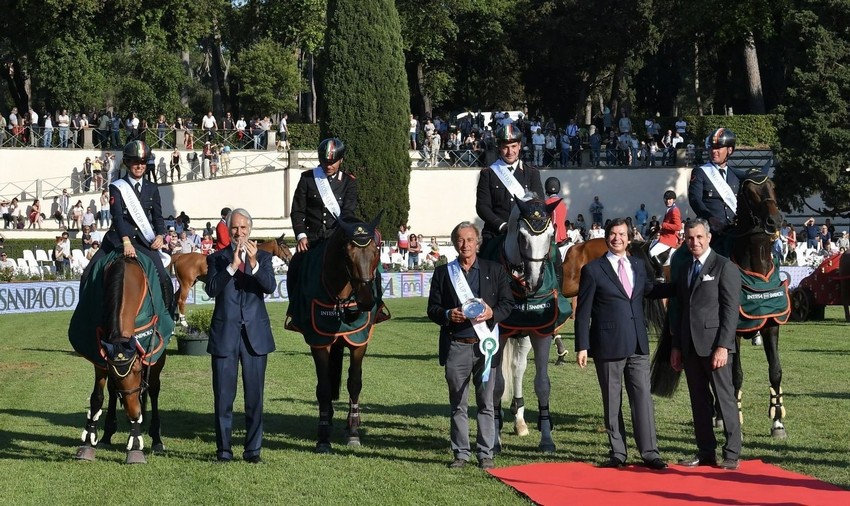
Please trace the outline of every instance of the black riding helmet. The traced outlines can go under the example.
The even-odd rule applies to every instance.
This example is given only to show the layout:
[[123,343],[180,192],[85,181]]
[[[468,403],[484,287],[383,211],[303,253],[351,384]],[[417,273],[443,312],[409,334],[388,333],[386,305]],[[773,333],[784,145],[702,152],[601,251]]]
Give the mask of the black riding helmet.
[[498,127],[495,134],[498,143],[501,144],[513,142],[518,142],[522,140],[522,131],[517,126],[511,123]]
[[736,136],[734,132],[728,129],[722,127],[713,131],[706,139],[705,147],[708,149],[726,147],[736,148]]
[[318,153],[319,159],[322,164],[332,164],[344,158],[346,150],[346,147],[342,140],[335,138],[328,138],[321,141],[318,147]]
[[141,161],[146,163],[151,154],[151,150],[145,142],[140,140],[136,140],[129,142],[124,146],[122,162],[126,165],[133,161]]
[[561,189],[561,185],[559,180],[555,177],[549,177],[545,182],[545,191],[547,195],[559,194]]

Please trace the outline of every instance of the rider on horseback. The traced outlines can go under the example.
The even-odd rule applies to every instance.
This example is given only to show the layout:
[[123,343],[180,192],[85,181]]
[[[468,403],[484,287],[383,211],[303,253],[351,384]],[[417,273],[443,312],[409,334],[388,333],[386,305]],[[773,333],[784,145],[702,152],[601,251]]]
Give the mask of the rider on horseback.
[[[358,200],[357,183],[355,177],[349,173],[340,170],[347,148],[341,139],[329,138],[322,141],[318,146],[319,166],[303,172],[296,188],[291,209],[291,220],[297,243],[295,252],[287,273],[287,290],[291,302],[299,287],[298,273],[305,253],[311,248],[330,237],[337,226],[337,220],[341,218],[352,218],[355,214]],[[290,303],[289,308],[294,306]]]
[[145,141],[131,141],[124,146],[122,163],[127,170],[125,177],[112,182],[109,187],[109,198],[112,223],[102,242],[100,250],[94,255],[82,276],[81,285],[87,278],[91,270],[103,256],[120,248],[126,257],[136,257],[139,252],[150,258],[156,268],[162,288],[163,302],[171,315],[174,311],[174,288],[170,277],[166,271],[160,251],[164,244],[165,227],[158,184],[144,179],[147,160],[152,153]]
[[654,232],[659,235],[651,242],[648,253],[653,261],[653,266],[656,271],[656,278],[663,280],[663,266],[670,264],[671,253],[664,262],[660,257],[663,253],[673,250],[677,247],[679,239],[679,234],[682,228],[681,214],[676,204],[676,196],[675,192],[671,190],[666,190],[663,196],[666,210],[659,228]]
[[484,240],[507,233],[507,223],[512,210],[514,199],[523,199],[526,193],[533,192],[542,199],[544,192],[538,169],[533,167],[524,165],[520,158],[522,131],[512,123],[499,127],[496,131],[496,137],[499,147],[500,158],[491,166],[481,170],[477,187],[476,212],[484,223],[482,235]]

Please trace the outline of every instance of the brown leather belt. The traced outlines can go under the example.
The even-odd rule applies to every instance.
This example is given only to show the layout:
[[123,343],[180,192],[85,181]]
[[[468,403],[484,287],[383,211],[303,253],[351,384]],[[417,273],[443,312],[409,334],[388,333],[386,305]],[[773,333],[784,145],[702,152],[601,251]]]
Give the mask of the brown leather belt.
[[458,342],[466,344],[476,344],[478,343],[478,339],[474,337],[470,337],[472,338],[455,338],[451,339],[455,342]]

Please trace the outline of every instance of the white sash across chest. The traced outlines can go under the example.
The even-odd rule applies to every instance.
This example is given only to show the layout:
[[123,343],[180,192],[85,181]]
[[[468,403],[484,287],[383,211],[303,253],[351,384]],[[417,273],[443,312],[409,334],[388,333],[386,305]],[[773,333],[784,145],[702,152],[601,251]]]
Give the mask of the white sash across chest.
[[[144,239],[150,244],[152,244],[156,236],[148,220],[140,201],[134,190],[127,181],[122,179],[111,182],[111,185],[117,188],[121,194],[125,207],[135,223]],[[158,251],[163,265],[167,267],[170,263],[171,257],[165,253],[161,249]]]
[[502,159],[499,159],[490,166],[490,167],[504,185],[511,195],[512,195],[517,199],[523,201],[528,200],[525,189],[517,180],[513,173],[509,169],[509,165],[505,163]]
[[[721,176],[717,167],[713,164],[706,164],[701,167],[728,207],[735,212],[737,211],[737,197],[726,180]],[[730,170],[727,166],[727,171]]]
[[[490,367],[493,357],[499,349],[499,329],[498,325],[494,326],[494,330],[490,330],[486,322],[482,321],[483,322],[473,323],[472,327],[479,339],[479,348],[484,356],[486,357],[485,366],[482,372],[482,381],[488,382],[490,373]],[[462,304],[475,297],[464,275],[457,259],[447,264],[450,280],[457,296]]]
[[331,213],[335,219],[338,219],[341,211],[337,200],[330,186],[327,176],[321,166],[319,166],[313,169],[313,175],[321,198],[325,206]]

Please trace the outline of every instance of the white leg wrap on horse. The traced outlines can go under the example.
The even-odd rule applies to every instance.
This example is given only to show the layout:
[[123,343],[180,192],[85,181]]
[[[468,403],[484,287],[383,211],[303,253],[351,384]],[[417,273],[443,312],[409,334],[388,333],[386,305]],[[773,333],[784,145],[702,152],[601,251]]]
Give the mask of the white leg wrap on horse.
[[532,347],[530,338],[527,335],[522,337],[514,339],[514,349],[513,372],[512,384],[514,397],[523,397],[523,380],[525,372],[527,368],[528,358],[529,353]]
[[770,387],[770,396],[769,415],[772,420],[780,421],[785,418],[786,414],[784,406],[782,394],[783,394],[781,387],[780,388],[778,394],[773,387]]
[[99,409],[95,414],[93,417],[91,414],[90,408],[88,411],[87,409],[87,419],[97,422],[102,414],[102,409]]

